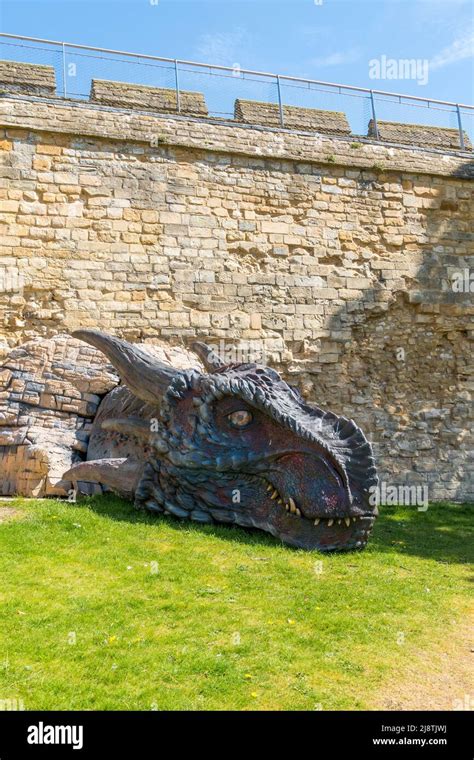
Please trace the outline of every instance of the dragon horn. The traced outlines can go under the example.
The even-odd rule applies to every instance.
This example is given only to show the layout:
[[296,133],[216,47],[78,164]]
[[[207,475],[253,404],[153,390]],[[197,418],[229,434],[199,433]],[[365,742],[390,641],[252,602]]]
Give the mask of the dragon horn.
[[155,359],[149,354],[128,342],[95,330],[78,330],[72,333],[73,337],[86,342],[103,352],[117,370],[122,380],[135,396],[146,402],[155,404],[161,402],[163,396],[173,379],[181,372]]
[[227,365],[212,348],[201,342],[194,342],[191,346],[192,350],[197,354],[207,371],[212,373],[221,368],[227,366]]

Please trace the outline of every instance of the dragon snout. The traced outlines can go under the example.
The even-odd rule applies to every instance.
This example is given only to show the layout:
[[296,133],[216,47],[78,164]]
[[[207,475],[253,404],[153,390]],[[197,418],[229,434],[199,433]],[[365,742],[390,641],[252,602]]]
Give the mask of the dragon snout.
[[324,519],[349,520],[360,515],[360,510],[353,508],[352,495],[346,481],[333,463],[320,457],[302,451],[284,455],[277,461],[267,476],[269,484],[267,488],[271,498],[284,505],[288,513],[299,515],[311,520]]
[[265,495],[268,507],[268,519],[276,534],[285,537],[286,542],[302,548],[318,549],[324,551],[345,550],[362,548],[367,542],[377,513],[358,492],[352,493],[335,466],[321,458],[304,452],[287,455],[278,460],[264,480]]
[[266,520],[266,529],[291,545],[305,549],[316,549],[322,551],[343,551],[362,548],[366,545],[376,517],[376,513],[344,514],[337,507],[332,511],[325,505],[318,503],[304,504],[291,496],[286,496],[277,489],[274,484],[266,481],[266,494],[269,505]]

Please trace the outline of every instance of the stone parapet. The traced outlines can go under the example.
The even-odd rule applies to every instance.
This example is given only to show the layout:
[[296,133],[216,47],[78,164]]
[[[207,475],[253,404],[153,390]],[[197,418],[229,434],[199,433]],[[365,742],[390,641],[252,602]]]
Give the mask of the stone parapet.
[[207,116],[208,112],[204,97],[201,93],[196,92],[180,91],[178,99],[176,90],[112,81],[93,79],[91,87],[90,102],[106,105],[130,108],[136,108],[163,113],[181,113],[182,115]]
[[[351,130],[345,114],[341,112],[330,111],[284,105],[282,109],[283,123],[285,129],[292,129],[300,131],[316,132],[325,134],[344,135],[351,135]],[[254,125],[262,125],[277,128],[281,126],[281,116],[278,104],[237,99],[234,108],[234,118],[239,122]]]
[[30,95],[53,97],[56,93],[56,79],[54,67],[49,66],[39,65],[6,60],[0,61],[0,91],[18,93]]
[[[460,133],[458,129],[415,124],[408,124],[393,122],[377,121],[377,130],[375,127],[375,123],[372,119],[369,123],[368,132],[368,137],[375,137],[377,131],[379,140],[384,142],[406,144],[411,145],[431,147],[447,150],[456,150],[460,149]],[[463,135],[464,141],[464,147],[466,151],[472,151],[472,145],[468,136],[464,131]]]

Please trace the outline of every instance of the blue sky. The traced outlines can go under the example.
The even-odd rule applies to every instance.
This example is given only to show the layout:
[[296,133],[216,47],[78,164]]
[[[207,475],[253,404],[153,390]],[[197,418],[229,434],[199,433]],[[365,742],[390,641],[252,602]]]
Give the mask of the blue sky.
[[[1,30],[7,32],[180,58],[296,75],[465,103],[473,103],[474,3],[470,0],[336,0],[287,0],[93,0],[62,0],[56,3],[45,0],[1,0]],[[373,79],[369,76],[370,62],[383,57],[397,59],[411,58],[429,62],[428,76],[411,79]]]

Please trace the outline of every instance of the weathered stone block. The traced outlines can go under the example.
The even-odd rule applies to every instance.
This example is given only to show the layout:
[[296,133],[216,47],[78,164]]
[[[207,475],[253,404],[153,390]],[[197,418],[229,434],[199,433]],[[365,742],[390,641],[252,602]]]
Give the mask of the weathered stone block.
[[[439,127],[415,124],[406,124],[395,122],[377,121],[377,127],[380,140],[387,142],[427,146],[451,150],[460,150],[460,137],[459,130],[453,128]],[[375,137],[376,133],[374,121],[370,120],[368,127],[368,137]],[[465,132],[463,133],[465,150],[472,151],[472,145],[468,136]]]
[[6,60],[0,61],[0,91],[51,97],[56,94],[56,80],[54,67]]
[[196,92],[180,91],[178,99],[176,90],[114,81],[93,79],[92,81],[90,97],[91,102],[117,107],[138,108],[148,111],[155,111],[163,113],[180,113],[184,115],[207,116],[208,112],[203,94]]
[[[297,129],[303,131],[312,131],[331,134],[350,134],[351,130],[345,114],[341,112],[329,111],[284,105],[283,110],[283,126],[287,129]],[[276,127],[281,126],[279,104],[237,99],[234,106],[234,118],[243,123]]]

